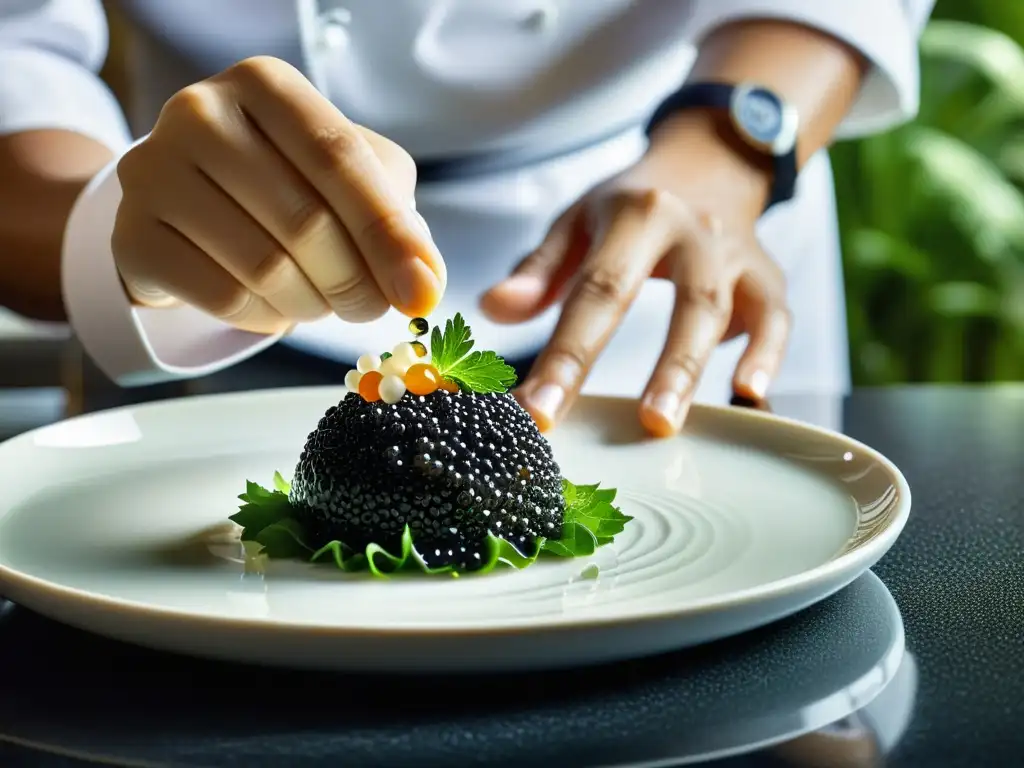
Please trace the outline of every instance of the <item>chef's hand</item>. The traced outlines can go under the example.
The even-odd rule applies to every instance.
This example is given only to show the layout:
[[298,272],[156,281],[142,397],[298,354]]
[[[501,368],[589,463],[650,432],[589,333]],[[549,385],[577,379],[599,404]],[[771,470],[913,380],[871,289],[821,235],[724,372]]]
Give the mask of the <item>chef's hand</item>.
[[[650,433],[662,437],[679,431],[706,363],[719,342],[748,333],[749,341],[733,377],[737,394],[760,399],[783,358],[790,326],[783,273],[760,246],[753,230],[767,195],[768,173],[721,143],[712,116],[688,117],[694,124],[677,132],[671,146],[653,144],[645,158],[625,172],[589,192],[558,219],[541,245],[519,264],[508,279],[489,290],[481,306],[497,322],[519,323],[534,317],[562,298],[565,302],[555,332],[516,394],[544,430],[555,424],[571,405],[595,362],[648,277],[666,279],[675,283],[676,301],[667,340],[641,400],[640,419]],[[692,140],[680,142],[677,137],[688,132]]]
[[268,56],[246,60],[211,78],[181,90],[166,103],[150,136],[124,155],[117,168],[123,192],[112,240],[115,259],[127,292],[136,303],[151,307],[187,303],[244,330],[270,334],[333,312],[347,321],[365,322],[383,315],[391,305],[410,316],[428,315],[440,299],[446,280],[445,265],[412,204],[416,175],[414,162],[400,147],[348,120],[291,65]]

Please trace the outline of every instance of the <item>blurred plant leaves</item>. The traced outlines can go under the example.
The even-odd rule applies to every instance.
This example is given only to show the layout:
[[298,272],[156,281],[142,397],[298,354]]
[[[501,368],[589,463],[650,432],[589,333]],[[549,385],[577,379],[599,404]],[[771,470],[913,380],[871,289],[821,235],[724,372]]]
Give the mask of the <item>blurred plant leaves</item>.
[[1024,50],[1024,2],[941,2],[921,41],[921,106],[918,120],[880,136],[836,145],[832,151],[843,244],[854,382],[862,386],[925,380],[948,382],[1024,379]]
[[990,262],[997,262],[1012,258],[1024,251],[1024,194],[1001,172],[1000,168],[963,141],[930,128],[912,125],[906,132],[905,149],[912,162],[915,185],[924,205],[923,215],[944,214],[953,220],[962,233],[969,238],[975,256]]

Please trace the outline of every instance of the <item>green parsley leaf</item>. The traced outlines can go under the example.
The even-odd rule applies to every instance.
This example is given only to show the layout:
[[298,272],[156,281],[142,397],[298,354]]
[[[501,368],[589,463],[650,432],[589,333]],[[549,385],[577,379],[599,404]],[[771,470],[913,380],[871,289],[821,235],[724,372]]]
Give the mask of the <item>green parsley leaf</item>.
[[506,392],[516,381],[515,370],[493,351],[471,351],[474,343],[471,337],[471,330],[459,313],[446,322],[443,331],[439,325],[434,327],[431,334],[431,362],[442,376],[457,383],[463,391],[482,394]]
[[262,529],[254,539],[262,546],[261,553],[273,558],[289,558],[308,557],[312,550],[304,541],[304,531],[301,525],[295,520],[291,518],[285,518]]
[[474,343],[471,338],[470,330],[461,314],[457,313],[454,317],[446,322],[443,332],[439,326],[435,326],[431,335],[431,362],[443,376],[471,351]]
[[279,471],[274,473],[273,482],[276,490],[286,495],[290,493],[291,487],[289,482],[285,480]]
[[[244,504],[240,506],[239,511],[228,518],[243,528],[241,536],[243,541],[257,541],[257,537],[261,531],[289,517],[292,511],[286,492],[280,490],[270,491],[250,481],[247,485],[246,492],[238,497]],[[274,477],[277,485],[278,475]]]
[[602,489],[597,485],[576,485],[563,478],[563,493],[566,503],[562,537],[557,540],[545,540],[541,546],[544,551],[563,557],[578,557],[592,555],[596,548],[611,542],[615,536],[622,532],[632,517],[624,514],[612,504],[616,495],[615,489]]
[[542,545],[543,550],[561,557],[580,557],[592,555],[596,551],[598,544],[596,536],[582,524],[574,522],[565,522],[563,526],[562,538],[555,540],[546,540]]
[[380,355],[380,359],[382,362],[392,357],[392,353],[388,352],[385,352]]
[[458,362],[443,375],[455,381],[462,389],[478,393],[506,392],[516,381],[515,370],[500,357],[491,351],[475,351]]

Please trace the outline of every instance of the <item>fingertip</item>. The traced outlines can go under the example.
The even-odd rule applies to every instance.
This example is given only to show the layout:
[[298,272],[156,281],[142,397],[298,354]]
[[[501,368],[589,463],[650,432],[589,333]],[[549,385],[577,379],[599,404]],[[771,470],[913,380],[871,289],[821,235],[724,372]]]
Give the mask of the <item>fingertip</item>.
[[480,307],[490,319],[496,322],[521,322],[535,314],[545,295],[546,285],[540,277],[532,275],[514,275],[489,289],[480,299]]
[[439,304],[444,292],[444,286],[439,276],[425,263],[417,258],[408,261],[399,268],[392,285],[395,297],[393,304],[400,312],[411,317],[423,317],[429,315]]
[[540,433],[545,434],[552,430],[556,422],[545,415],[533,412],[527,408],[527,410],[536,423]]
[[670,437],[677,433],[677,430],[673,424],[665,418],[663,414],[651,411],[645,408],[641,408],[639,412],[639,416],[641,424],[644,429],[650,436],[661,439]]
[[755,366],[741,366],[734,377],[733,384],[734,392],[739,395],[757,401],[765,399],[771,382],[771,376],[763,367]]
[[557,424],[558,418],[566,399],[564,389],[558,385],[550,383],[546,383],[536,387],[523,387],[516,391],[515,396],[522,406],[532,417],[542,433],[548,432]]
[[681,430],[688,408],[688,402],[672,391],[671,392],[651,393],[644,397],[640,404],[639,411],[639,419],[645,430],[654,437],[661,438],[670,437],[677,434]]

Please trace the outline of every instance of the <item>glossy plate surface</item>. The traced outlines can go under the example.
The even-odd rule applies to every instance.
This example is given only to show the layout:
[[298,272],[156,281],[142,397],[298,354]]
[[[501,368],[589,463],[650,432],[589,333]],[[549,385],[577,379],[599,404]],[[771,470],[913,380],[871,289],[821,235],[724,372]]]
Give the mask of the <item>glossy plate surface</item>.
[[407,577],[379,580],[293,562],[272,562],[261,568],[246,560],[225,523],[247,478],[266,484],[278,468],[287,478],[308,433],[344,390],[312,388],[195,398],[106,411],[37,430],[0,445],[0,592],[31,609],[84,629],[157,648],[219,658],[311,668],[433,671],[556,667],[640,656],[702,643],[769,623],[834,593],[873,565],[897,539],[910,510],[910,492],[900,472],[880,454],[846,437],[761,413],[697,406],[681,438],[654,442],[641,436],[632,401],[586,398],[550,438],[564,474],[574,482],[616,487],[622,509],[636,518],[616,541],[587,559],[543,560],[522,572],[506,567],[484,577]]

